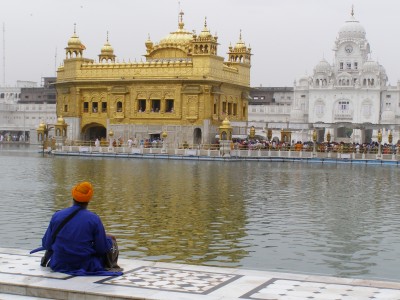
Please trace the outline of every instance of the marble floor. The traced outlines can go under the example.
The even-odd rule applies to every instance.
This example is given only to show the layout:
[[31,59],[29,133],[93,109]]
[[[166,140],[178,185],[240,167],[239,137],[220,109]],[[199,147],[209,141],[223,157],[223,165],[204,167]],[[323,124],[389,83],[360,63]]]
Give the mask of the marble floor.
[[217,299],[252,299],[256,300],[271,299],[293,300],[308,299],[351,299],[364,300],[377,299],[400,300],[400,282],[390,282],[340,278],[300,274],[279,273],[237,269],[211,267],[144,261],[120,258],[119,263],[124,269],[124,275],[116,277],[76,277],[53,272],[46,268],[40,267],[39,263],[42,252],[31,255],[25,250],[5,248],[0,248],[0,299],[83,299],[87,300],[98,299],[102,300],[119,299],[202,299],[206,300]]

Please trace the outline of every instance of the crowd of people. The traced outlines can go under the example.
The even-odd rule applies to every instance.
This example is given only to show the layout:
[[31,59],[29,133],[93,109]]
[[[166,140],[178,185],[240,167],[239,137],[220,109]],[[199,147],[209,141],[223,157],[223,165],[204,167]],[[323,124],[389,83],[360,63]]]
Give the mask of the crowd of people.
[[26,140],[24,136],[24,135],[20,134],[22,135],[12,134],[7,133],[5,134],[0,134],[0,142],[25,142]]
[[[233,143],[233,149],[242,150],[248,149],[253,150],[277,150],[286,151],[314,151],[314,143],[311,141],[301,142],[301,141],[290,143],[286,142],[259,140],[241,140]],[[364,143],[324,142],[317,142],[315,145],[315,151],[320,152],[330,152],[353,153],[377,153],[379,150],[379,143],[377,142]],[[400,153],[400,141],[396,144],[389,144],[387,143],[381,144],[381,153],[386,154],[391,154]]]

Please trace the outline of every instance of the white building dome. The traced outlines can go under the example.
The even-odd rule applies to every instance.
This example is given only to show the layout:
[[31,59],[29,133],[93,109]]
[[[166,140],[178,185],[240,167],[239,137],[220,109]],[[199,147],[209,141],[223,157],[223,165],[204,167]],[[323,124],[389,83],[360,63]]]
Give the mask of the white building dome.
[[309,78],[306,76],[304,76],[300,78],[299,81],[299,86],[306,87],[308,87],[309,83]]
[[331,72],[332,68],[330,64],[324,59],[322,59],[316,66],[314,69],[314,72],[317,73],[327,73]]
[[378,73],[381,69],[380,65],[377,62],[373,61],[368,61],[366,62],[365,62],[362,68],[363,72]]
[[351,20],[345,22],[345,24],[340,28],[339,33],[339,39],[365,39],[366,35],[366,32],[363,26],[354,18],[353,14],[352,13]]

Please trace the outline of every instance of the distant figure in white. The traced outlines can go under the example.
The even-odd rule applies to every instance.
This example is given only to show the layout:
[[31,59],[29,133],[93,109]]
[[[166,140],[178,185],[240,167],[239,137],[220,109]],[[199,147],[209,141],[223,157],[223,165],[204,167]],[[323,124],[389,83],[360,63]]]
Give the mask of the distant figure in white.
[[128,143],[128,147],[131,148],[133,143],[133,141],[130,137],[127,142]]
[[95,147],[100,147],[100,142],[98,138],[96,138],[95,143]]

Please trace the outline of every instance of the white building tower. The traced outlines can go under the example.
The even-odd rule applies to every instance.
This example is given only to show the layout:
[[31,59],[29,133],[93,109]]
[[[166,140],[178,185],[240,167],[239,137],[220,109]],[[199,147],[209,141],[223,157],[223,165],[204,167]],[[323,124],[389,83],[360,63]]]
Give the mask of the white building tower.
[[[299,122],[304,115],[304,121],[309,123],[310,127],[309,136],[315,127],[318,132],[318,141],[324,141],[327,133],[331,134],[333,142],[350,142],[361,143],[376,140],[378,129],[383,131],[383,142],[387,142],[388,134],[391,130],[395,141],[397,143],[399,123],[396,119],[399,100],[399,88],[387,86],[388,79],[384,68],[376,61],[372,60],[370,46],[366,38],[366,32],[364,28],[355,18],[353,9],[350,18],[340,29],[333,48],[335,58],[332,66],[323,58],[315,67],[312,75],[308,77],[303,77],[294,85],[294,100],[291,114],[291,123]],[[292,119],[296,115],[296,120]]]

